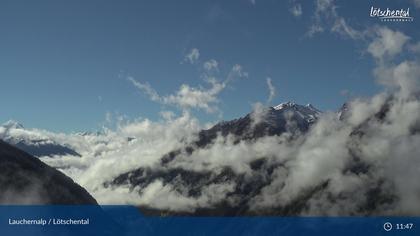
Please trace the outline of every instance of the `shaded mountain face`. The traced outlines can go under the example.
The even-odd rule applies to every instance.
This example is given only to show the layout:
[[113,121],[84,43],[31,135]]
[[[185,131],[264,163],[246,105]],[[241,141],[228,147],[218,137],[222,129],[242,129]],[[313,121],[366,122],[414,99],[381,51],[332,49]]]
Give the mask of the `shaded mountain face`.
[[48,166],[36,158],[0,140],[0,204],[60,204],[64,205],[69,204],[97,204],[96,200],[83,188],[75,183],[71,179],[55,169]]
[[48,157],[69,155],[72,156],[76,156],[80,157],[81,155],[71,148],[64,144],[57,143],[56,141],[44,137],[40,137],[36,135],[31,135],[30,131],[26,130],[22,125],[14,121],[8,121],[0,127],[0,139],[36,157],[43,157],[48,156]]
[[209,129],[200,131],[198,134],[198,140],[190,145],[187,145],[183,150],[175,150],[165,155],[162,159],[162,163],[164,164],[173,160],[178,155],[184,152],[190,154],[195,150],[212,144],[218,136],[225,137],[229,135],[233,138],[235,143],[242,141],[252,141],[263,137],[272,136],[278,136],[287,133],[291,135],[290,138],[298,137],[308,131],[310,126],[314,124],[322,113],[322,112],[310,104],[305,106],[290,102],[285,102],[273,107],[269,107],[254,111],[241,118],[229,121],[221,122]]
[[[298,215],[304,207],[304,202],[307,197],[303,194],[301,202],[295,202],[285,207],[262,210],[254,210],[249,207],[254,197],[258,196],[264,188],[272,182],[277,168],[281,168],[282,163],[275,163],[271,161],[269,156],[261,156],[248,164],[252,174],[238,174],[231,168],[227,166],[221,166],[215,170],[209,171],[203,171],[187,170],[176,166],[177,158],[192,158],[190,154],[212,146],[217,138],[231,136],[236,144],[240,142],[253,142],[261,138],[273,136],[279,136],[286,133],[298,136],[305,134],[318,119],[322,113],[311,105],[302,106],[291,102],[287,102],[274,107],[265,108],[259,111],[254,111],[241,118],[230,121],[219,123],[207,130],[199,131],[198,140],[182,149],[173,151],[162,157],[160,167],[156,168],[142,167],[120,175],[111,181],[104,183],[104,187],[111,188],[119,186],[127,186],[133,191],[138,191],[139,195],[144,194],[143,190],[157,181],[164,186],[170,185],[174,187],[174,190],[190,198],[198,198],[203,195],[203,191],[208,191],[208,187],[232,183],[232,187],[226,197],[211,207],[198,207],[192,212],[185,211],[161,210],[145,205],[140,206],[143,213],[154,215],[164,214],[175,215],[215,215],[224,216],[247,215]],[[309,194],[314,194],[322,188],[327,183],[323,183],[309,190]]]
[[207,145],[213,141],[219,134],[223,136],[231,135],[235,136],[238,140],[251,140],[267,136],[280,135],[286,132],[294,134],[304,133],[308,131],[309,127],[316,121],[321,113],[318,109],[309,104],[305,106],[290,102],[282,103],[274,107],[264,108],[258,111],[254,111],[244,117],[230,121],[218,123],[210,129],[201,131],[199,134],[199,140],[195,143],[199,148]]

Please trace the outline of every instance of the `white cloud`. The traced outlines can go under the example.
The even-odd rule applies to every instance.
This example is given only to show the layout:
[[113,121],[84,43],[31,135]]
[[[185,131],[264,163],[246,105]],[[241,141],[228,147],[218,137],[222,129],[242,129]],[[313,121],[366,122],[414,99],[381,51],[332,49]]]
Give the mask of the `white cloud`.
[[382,60],[386,60],[390,59],[401,52],[404,46],[409,39],[409,37],[402,33],[398,31],[394,31],[386,27],[379,27],[374,30],[374,35],[375,33],[374,39],[368,46],[367,50],[375,59]]
[[196,87],[192,87],[186,84],[182,84],[178,90],[173,94],[168,95],[164,96],[159,95],[148,83],[142,83],[137,81],[130,77],[129,80],[135,86],[147,95],[148,95],[151,100],[165,105],[173,105],[178,107],[182,109],[182,110],[197,109],[205,110],[206,112],[211,113],[218,111],[217,103],[219,103],[219,99],[217,97],[221,91],[225,88],[226,84],[219,82],[214,79],[209,79],[207,80],[210,86],[209,88]]
[[271,78],[267,78],[266,81],[268,88],[269,92],[269,96],[267,102],[270,103],[276,95],[276,89],[272,83],[272,79]]
[[218,62],[216,60],[212,59],[209,60],[205,62],[204,62],[203,66],[206,71],[216,71],[220,70],[218,68]]
[[324,32],[324,28],[321,26],[317,24],[312,24],[309,28],[307,32],[307,35],[310,37],[314,36],[315,34]]
[[410,96],[419,92],[420,74],[420,63],[417,61],[410,61],[406,60],[398,64],[380,64],[374,69],[374,73],[377,78],[379,83],[384,85],[388,88],[392,89],[396,89],[406,97]]
[[408,45],[410,37],[399,31],[392,30],[387,27],[378,27],[371,30],[374,32],[373,37],[367,48],[367,51],[372,57],[376,59],[376,66],[373,71],[379,83],[386,86],[387,89],[395,90],[399,92],[401,97],[409,97],[419,92],[420,64],[417,59],[411,60],[406,60],[398,61],[398,56],[404,53],[416,53],[416,44],[412,45]]
[[335,0],[316,0],[315,5],[315,9],[313,17],[313,21],[307,33],[307,35],[311,37],[318,33],[324,32],[326,29],[352,39],[362,39],[364,36],[364,32],[357,30],[350,26],[344,18],[339,15],[337,11],[337,7],[335,4]]
[[337,17],[336,8],[334,4],[334,0],[316,0],[315,5],[315,11],[313,17],[313,23],[310,27],[309,31],[306,33],[310,36],[312,36],[317,33],[325,31],[324,30],[324,17],[327,18],[335,18]]
[[189,64],[194,64],[199,60],[200,54],[199,50],[197,48],[193,48],[185,57],[184,59],[185,61],[191,63]]
[[340,17],[337,17],[331,29],[331,31],[335,32],[344,36],[350,37],[352,39],[362,39],[364,36],[364,32],[361,32],[353,28],[349,25],[347,23],[344,18]]
[[252,108],[251,117],[252,125],[250,126],[254,127],[261,122],[265,120],[266,116],[268,113],[268,109],[262,103],[258,102],[252,105],[253,110]]
[[302,8],[301,4],[297,3],[298,4],[293,5],[290,9],[291,14],[296,17],[300,17],[301,16],[303,12],[302,13]]
[[[309,37],[317,33],[325,31],[325,27],[330,27],[331,32],[350,37],[351,39],[360,41],[364,43],[368,42],[366,50],[376,61],[376,65],[373,71],[379,83],[386,86],[389,89],[396,89],[408,96],[414,92],[412,91],[417,89],[418,79],[418,75],[417,60],[411,61],[393,62],[396,56],[401,54],[405,49],[409,50],[406,52],[417,53],[420,43],[408,45],[410,37],[399,31],[391,29],[385,26],[381,26],[369,27],[363,31],[357,30],[349,25],[343,17],[339,16],[336,10],[335,0],[316,0],[316,9],[314,15],[314,22],[308,32]],[[335,22],[332,25],[328,22]]]
[[243,67],[239,64],[235,64],[232,68],[229,74],[228,73],[227,81],[230,81],[237,78],[247,78],[249,76],[248,72],[244,71]]
[[149,83],[142,83],[137,81],[132,77],[128,77],[127,79],[136,87],[147,95],[148,95],[151,100],[156,102],[160,102],[163,100],[159,95],[156,90],[155,90],[151,87]]
[[220,92],[225,88],[225,84],[217,82],[215,79],[210,82],[211,87],[207,89],[190,87],[189,85],[183,84],[175,94],[163,97],[163,104],[173,104],[178,106],[183,109],[189,109],[193,108],[198,109],[202,109],[207,112],[212,113],[218,111],[216,104],[219,103],[219,99],[217,97]]
[[220,111],[218,107],[219,102],[218,96],[226,87],[229,83],[238,78],[248,77],[248,73],[244,71],[241,65],[235,64],[230,71],[224,81],[218,81],[217,78],[205,76],[205,81],[208,86],[207,88],[201,87],[192,87],[187,84],[182,84],[174,94],[164,95],[159,95],[157,91],[151,87],[149,83],[145,82],[145,83],[140,82],[129,76],[128,79],[136,88],[145,93],[152,101],[165,105],[170,105],[175,106],[185,111],[192,109],[204,110],[208,113],[214,113]]

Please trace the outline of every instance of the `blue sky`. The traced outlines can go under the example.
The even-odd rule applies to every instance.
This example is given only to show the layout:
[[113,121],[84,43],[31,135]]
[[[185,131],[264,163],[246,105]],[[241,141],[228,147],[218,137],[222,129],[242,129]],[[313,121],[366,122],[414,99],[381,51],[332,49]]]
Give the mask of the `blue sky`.
[[[133,119],[138,117],[158,119],[161,109],[179,111],[177,107],[156,103],[127,80],[128,75],[143,83],[148,82],[161,96],[175,93],[183,83],[195,87],[209,87],[203,79],[203,63],[211,59],[218,61],[219,72],[214,76],[223,81],[233,66],[237,64],[248,73],[247,77],[234,79],[218,96],[220,100],[218,106],[223,114],[194,110],[195,114],[204,121],[228,120],[249,113],[254,102],[267,102],[268,92],[266,80],[270,76],[277,92],[270,106],[287,100],[305,104],[310,103],[323,110],[336,110],[350,97],[371,95],[380,90],[372,75],[373,59],[365,53],[366,42],[326,30],[309,37],[308,32],[315,19],[316,1],[292,1],[257,0],[253,3],[248,0],[224,1],[58,1],[2,1],[0,5],[0,72],[1,84],[0,105],[2,109],[0,120],[16,119],[26,126],[66,132],[98,129],[104,121],[107,113],[124,115]],[[383,25],[405,33],[415,42],[419,39],[419,18],[409,23],[399,23],[381,22],[369,16],[370,6],[406,8],[410,7],[412,16],[416,17],[418,8],[410,1],[361,1],[336,1],[337,11],[353,28],[362,29],[368,25]],[[200,57],[192,64],[185,60],[185,56],[194,48],[199,49]],[[294,16],[289,9],[299,3],[303,13],[299,16]]]

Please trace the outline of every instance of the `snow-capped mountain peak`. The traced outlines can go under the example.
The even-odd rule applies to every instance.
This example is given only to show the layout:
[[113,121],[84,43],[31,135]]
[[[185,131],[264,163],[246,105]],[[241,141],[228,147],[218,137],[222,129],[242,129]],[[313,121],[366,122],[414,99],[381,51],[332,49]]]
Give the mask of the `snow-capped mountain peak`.
[[290,102],[281,103],[278,105],[273,107],[273,109],[277,112],[282,112],[280,113],[287,112],[291,112],[295,113],[301,118],[307,121],[308,122],[314,122],[319,116],[322,112],[316,108],[311,104],[304,105],[300,105],[289,101]]
[[54,136],[45,131],[34,129],[26,129],[23,125],[18,122],[13,120],[9,120],[2,125],[0,125],[0,139],[34,156],[39,157],[63,155],[81,156],[67,144],[58,139],[54,138]]
[[1,125],[3,127],[6,129],[24,129],[24,126],[20,123],[14,120],[10,120]]
[[296,103],[288,101],[289,102],[280,103],[279,105],[272,107],[276,110],[281,110],[287,108],[288,108],[296,106]]

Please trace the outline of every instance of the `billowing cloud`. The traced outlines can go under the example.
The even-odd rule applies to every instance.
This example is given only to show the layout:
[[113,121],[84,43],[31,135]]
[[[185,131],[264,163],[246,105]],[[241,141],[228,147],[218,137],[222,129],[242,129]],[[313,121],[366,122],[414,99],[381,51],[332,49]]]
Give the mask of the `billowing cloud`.
[[369,45],[367,50],[374,58],[379,60],[392,59],[392,57],[402,52],[403,47],[409,39],[409,37],[402,33],[398,31],[394,31],[386,27],[380,27],[374,29],[374,35],[375,33],[374,39]]
[[[235,79],[240,78],[247,77],[248,73],[244,71],[241,65],[235,64],[229,72],[225,80],[220,81],[213,77],[205,75],[205,81],[207,84],[207,88],[202,86],[196,87],[192,87],[187,84],[182,84],[174,94],[165,95],[161,95],[146,82],[140,82],[131,77],[127,78],[133,85],[148,96],[153,101],[165,105],[175,106],[185,111],[192,109],[203,110],[209,113],[214,113],[219,111],[218,104],[220,102],[218,98],[219,94]],[[209,69],[213,69],[217,68],[217,62],[214,60],[210,62]]]
[[159,95],[148,83],[142,83],[130,77],[129,80],[135,86],[147,95],[148,95],[151,100],[165,105],[173,105],[178,107],[184,110],[193,109],[200,109],[204,110],[209,113],[212,113],[218,111],[217,103],[220,103],[217,97],[220,92],[225,88],[226,84],[218,82],[214,79],[209,79],[208,82],[210,86],[209,88],[205,88],[199,87],[198,88],[192,87],[186,84],[181,85],[176,93],[164,96]]
[[407,47],[410,37],[401,32],[392,30],[386,27],[381,27],[379,28],[375,28],[375,35],[372,39],[367,48],[368,53],[374,58],[376,59],[376,66],[374,69],[374,73],[379,83],[385,85],[388,89],[398,90],[401,96],[408,97],[418,93],[419,91],[420,65],[418,59],[410,60],[405,60],[399,61],[394,59],[405,51],[405,53],[416,52],[412,47]]
[[379,83],[383,84],[392,89],[397,90],[405,96],[410,96],[419,92],[420,91],[418,86],[420,82],[419,80],[420,76],[420,65],[418,60],[413,61],[405,60],[398,64],[381,64],[375,68],[374,72],[378,79]]

